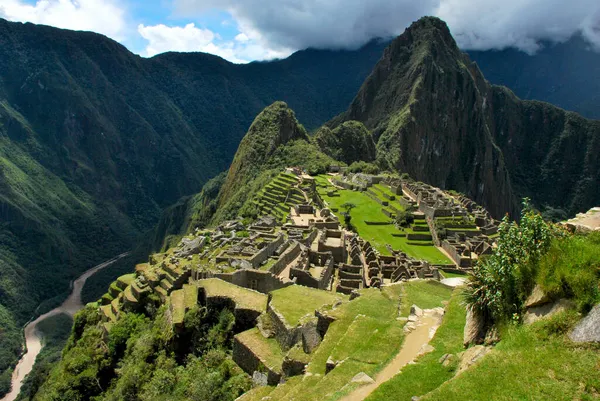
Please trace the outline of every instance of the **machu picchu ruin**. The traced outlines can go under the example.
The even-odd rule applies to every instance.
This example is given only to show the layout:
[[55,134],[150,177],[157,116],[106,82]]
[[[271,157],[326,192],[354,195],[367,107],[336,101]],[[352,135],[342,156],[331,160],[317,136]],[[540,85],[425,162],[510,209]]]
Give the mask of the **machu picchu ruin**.
[[[136,273],[119,278],[102,298],[100,308],[107,333],[122,311],[139,310],[145,303],[168,304],[168,316],[174,330],[183,330],[184,315],[196,304],[214,310],[231,309],[236,319],[232,359],[258,384],[272,386],[304,373],[336,318],[336,310],[345,308],[368,291],[383,293],[399,283],[415,281],[438,282],[448,274],[467,274],[478,256],[490,254],[498,223],[482,208],[462,195],[446,191],[399,176],[338,173],[311,176],[300,168],[288,168],[274,176],[252,201],[259,215],[254,219],[226,220],[213,229],[198,229],[182,238],[177,246],[151,256],[147,262],[136,265]],[[358,314],[347,330],[370,324]],[[327,373],[336,365],[328,360]]]
[[[407,5],[376,2],[317,2],[202,4],[196,1],[150,2],[34,1],[14,0],[0,12],[0,215],[0,401],[378,401],[599,400],[600,389],[600,208],[599,123],[543,101],[578,92],[593,92],[598,6],[574,4],[556,20],[551,4],[533,15],[538,5],[500,6],[492,12],[442,3],[429,10],[449,16],[449,25],[437,17],[417,17],[432,4]],[[545,20],[532,28],[512,20],[510,14]],[[570,66],[578,76],[561,83],[551,76]],[[171,23],[158,25],[156,11],[170,6]],[[39,22],[86,30],[93,21],[103,22],[89,32],[35,25]],[[249,57],[276,57],[294,51],[288,58],[247,63]],[[511,33],[496,41],[504,23]],[[564,104],[584,104],[575,95]],[[133,55],[130,45],[146,49]]]

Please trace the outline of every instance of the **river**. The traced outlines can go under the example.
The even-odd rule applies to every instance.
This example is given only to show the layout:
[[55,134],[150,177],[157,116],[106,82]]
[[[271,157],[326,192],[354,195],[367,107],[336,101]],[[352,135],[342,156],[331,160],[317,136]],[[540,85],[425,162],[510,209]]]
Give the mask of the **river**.
[[40,352],[43,346],[41,337],[37,327],[40,322],[49,317],[64,313],[72,316],[78,311],[84,307],[81,300],[81,293],[87,279],[99,271],[111,265],[120,259],[128,255],[128,252],[119,255],[88,270],[75,280],[73,282],[72,291],[68,298],[58,307],[40,316],[36,319],[25,326],[24,333],[26,343],[27,351],[19,361],[13,373],[11,382],[12,386],[11,391],[3,398],[0,401],[14,401],[18,395],[25,377],[31,372],[37,356]]

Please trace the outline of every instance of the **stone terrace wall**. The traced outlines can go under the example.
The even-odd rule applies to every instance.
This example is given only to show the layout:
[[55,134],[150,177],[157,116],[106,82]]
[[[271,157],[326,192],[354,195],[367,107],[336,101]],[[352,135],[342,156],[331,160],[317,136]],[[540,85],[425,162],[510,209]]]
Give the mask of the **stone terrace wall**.
[[253,289],[257,291],[265,294],[275,290],[289,286],[294,283],[283,283],[278,277],[274,276],[271,272],[245,269],[241,269],[233,273],[216,273],[212,276],[223,280],[241,287]]
[[280,345],[282,350],[286,352],[299,342],[302,342],[303,348],[306,353],[311,353],[320,343],[322,339],[318,329],[319,325],[317,316],[306,321],[300,326],[292,327],[286,322],[284,317],[270,303],[267,307],[267,312],[274,326],[275,336]]
[[257,268],[264,262],[276,251],[278,247],[282,245],[285,240],[284,235],[279,235],[277,239],[269,243],[262,249],[249,259],[249,261],[253,267],[253,268]]
[[267,368],[266,364],[255,354],[247,347],[238,340],[238,338],[234,337],[233,348],[233,361],[247,373],[251,375],[255,372],[258,371],[264,372],[266,369],[267,377],[267,384],[272,385],[277,385],[281,379],[281,375],[273,370]]
[[299,255],[301,251],[301,247],[300,243],[296,242],[289,247],[279,258],[275,263],[269,270],[273,275],[278,276],[285,268],[288,265]]

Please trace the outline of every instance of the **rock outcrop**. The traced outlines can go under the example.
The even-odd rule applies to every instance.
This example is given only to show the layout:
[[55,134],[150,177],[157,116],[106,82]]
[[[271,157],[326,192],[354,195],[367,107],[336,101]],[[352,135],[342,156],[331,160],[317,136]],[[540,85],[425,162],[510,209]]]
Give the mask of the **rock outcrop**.
[[569,334],[569,337],[572,341],[580,343],[585,342],[600,342],[600,303],[593,308],[585,318],[583,318]]

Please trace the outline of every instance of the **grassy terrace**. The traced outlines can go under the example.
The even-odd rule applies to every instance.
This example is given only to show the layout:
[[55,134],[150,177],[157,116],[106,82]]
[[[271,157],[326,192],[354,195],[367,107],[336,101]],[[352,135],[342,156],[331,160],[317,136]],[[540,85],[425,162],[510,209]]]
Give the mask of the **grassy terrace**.
[[198,287],[203,287],[208,297],[219,296],[232,298],[238,308],[262,311],[266,310],[267,296],[263,294],[244,288],[235,285],[216,278],[206,279],[197,281]]
[[324,306],[331,306],[338,301],[349,300],[346,295],[319,290],[303,286],[293,285],[272,292],[272,298],[271,303],[284,317],[289,325],[294,326],[300,322],[301,318],[307,315],[314,316],[314,311]]
[[[267,394],[274,400],[282,401],[289,400],[302,401],[325,400],[336,400],[353,389],[357,385],[349,385],[350,380],[359,372],[364,372],[372,377],[386,365],[396,354],[400,348],[404,337],[403,328],[404,322],[396,320],[400,304],[402,315],[407,316],[410,305],[416,304],[424,308],[442,306],[442,301],[450,298],[452,292],[448,288],[429,281],[418,281],[386,287],[382,290],[372,289],[362,290],[359,298],[344,304],[329,313],[337,319],[330,326],[321,344],[312,355],[306,371],[313,375],[290,378],[286,383],[273,388],[258,388],[250,392],[241,399],[245,401],[259,400]],[[330,356],[336,360],[345,360],[325,376],[325,363]]]
[[275,371],[281,372],[281,368],[284,355],[282,352],[278,342],[273,338],[265,338],[256,327],[255,328],[248,330],[237,335],[236,338],[251,349],[267,366],[269,368]]
[[[403,232],[399,230],[392,224],[390,219],[383,214],[381,210],[384,207],[364,193],[355,191],[337,189],[338,196],[328,196],[327,192],[336,189],[327,180],[326,176],[316,177],[320,196],[328,203],[331,208],[338,209],[338,216],[343,209],[342,204],[349,202],[355,204],[355,208],[351,210],[352,223],[360,236],[371,243],[381,254],[388,255],[390,254],[385,244],[390,244],[394,250],[401,250],[410,256],[419,259],[423,259],[435,264],[453,264],[449,259],[429,242],[422,245],[416,245],[419,241],[408,241],[406,237],[396,237],[391,234],[405,234],[412,231],[410,229]],[[390,222],[390,225],[368,225],[364,221],[377,222]]]

